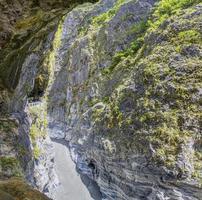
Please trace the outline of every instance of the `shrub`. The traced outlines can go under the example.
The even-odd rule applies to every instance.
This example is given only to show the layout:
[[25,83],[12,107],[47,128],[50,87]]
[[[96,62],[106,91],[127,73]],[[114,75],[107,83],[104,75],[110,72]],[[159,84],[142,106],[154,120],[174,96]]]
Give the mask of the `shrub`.
[[42,105],[39,105],[31,107],[29,109],[32,119],[32,124],[30,128],[30,135],[33,147],[33,154],[35,159],[38,159],[41,153],[41,151],[39,147],[37,145],[37,140],[40,140],[38,139],[46,137],[47,133],[47,128],[48,124],[47,119],[47,114],[46,107],[43,103]]
[[17,20],[16,27],[18,29],[25,29],[30,28],[38,22],[40,22],[42,19],[44,15],[44,13],[43,12],[39,10],[38,12],[37,12],[33,15],[29,17],[27,17],[18,21]]
[[178,38],[181,39],[179,40],[185,43],[195,43],[200,40],[201,37],[199,32],[195,30],[186,30],[188,31],[183,31],[178,34]]
[[37,159],[40,157],[41,153],[41,151],[37,145],[35,145],[33,150],[34,158]]
[[0,157],[0,170],[2,174],[3,172],[3,175],[10,176],[22,176],[21,168],[18,160],[14,157]]
[[95,17],[93,20],[93,24],[96,26],[98,26],[104,23],[109,21],[117,12],[121,6],[121,5],[125,3],[125,0],[118,0],[114,6],[113,8],[112,8],[108,11],[100,15]]
[[199,1],[201,0],[161,0],[158,4],[153,14],[153,20],[149,21],[149,24],[152,29],[154,29],[158,28],[160,24],[170,16],[178,11],[182,9],[188,8],[188,7],[201,2]]

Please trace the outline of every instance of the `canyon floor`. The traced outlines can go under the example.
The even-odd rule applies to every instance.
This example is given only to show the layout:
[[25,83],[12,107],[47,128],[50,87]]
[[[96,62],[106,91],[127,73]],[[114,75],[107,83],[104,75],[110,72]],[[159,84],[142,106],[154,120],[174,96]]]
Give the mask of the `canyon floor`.
[[95,185],[84,175],[80,175],[76,170],[76,167],[74,163],[71,158],[71,156],[69,150],[67,146],[64,142],[58,141],[54,141],[55,156],[56,170],[60,183],[60,185],[57,190],[55,197],[56,200],[72,200],[70,199],[77,200],[101,200],[101,196]]

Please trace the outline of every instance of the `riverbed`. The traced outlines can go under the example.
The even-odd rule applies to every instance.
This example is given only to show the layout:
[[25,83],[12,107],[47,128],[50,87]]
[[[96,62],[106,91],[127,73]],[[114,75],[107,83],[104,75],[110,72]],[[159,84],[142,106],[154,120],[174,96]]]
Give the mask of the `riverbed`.
[[92,198],[90,193],[88,189],[89,185],[85,185],[82,180],[84,178],[83,176],[79,174],[76,170],[76,167],[74,162],[72,161],[70,153],[68,148],[66,144],[58,141],[53,141],[55,152],[55,167],[60,183],[59,187],[57,188],[55,196],[55,200],[97,200],[101,199],[99,195],[98,191],[93,191],[92,189],[92,182],[90,181],[89,180],[89,184],[91,184],[91,193],[93,192],[93,197],[95,198]]

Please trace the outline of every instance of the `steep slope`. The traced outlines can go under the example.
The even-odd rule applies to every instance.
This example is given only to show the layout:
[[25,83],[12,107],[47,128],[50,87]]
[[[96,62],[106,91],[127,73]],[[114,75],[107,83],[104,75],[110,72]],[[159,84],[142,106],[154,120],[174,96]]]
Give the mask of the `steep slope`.
[[[53,146],[48,135],[46,133],[46,116],[42,115],[45,113],[45,106],[32,105],[27,103],[35,101],[44,95],[48,82],[50,70],[45,66],[41,66],[44,56],[52,46],[52,40],[57,27],[58,22],[64,14],[69,12],[75,6],[84,1],[1,1],[0,6],[0,71],[0,163],[1,184],[7,188],[4,192],[1,190],[3,197],[14,198],[27,199],[31,194],[33,199],[48,199],[41,195],[34,190],[31,191],[31,187],[25,184],[27,183],[36,188],[42,192],[51,196],[55,187],[58,183],[53,168],[54,163],[53,156]],[[19,182],[19,186],[13,192],[10,197],[5,192],[10,192]],[[20,178],[16,183],[10,178],[17,177]],[[18,196],[18,193],[22,193],[23,196]],[[42,109],[42,113],[37,112]]]
[[27,119],[26,121],[26,116],[22,116],[19,118],[13,115],[12,117],[5,116],[0,119],[0,142],[1,140],[0,147],[0,200],[14,200],[18,199],[23,200],[27,199],[34,200],[38,199],[45,200],[49,200],[46,196],[35,190],[25,182],[25,179],[31,181],[33,177],[32,174],[33,165],[32,152],[32,147],[31,142],[28,135],[29,127]]
[[[202,40],[202,5],[200,0],[102,0],[95,4],[87,3],[80,5],[73,9],[61,10],[65,1],[58,4],[36,1],[36,11],[25,19],[19,17],[16,23],[16,31],[12,37],[5,40],[2,44],[3,48],[0,53],[0,82],[1,138],[1,149],[0,171],[2,180],[9,179],[15,176],[24,178],[36,188],[50,196],[58,182],[53,167],[53,148],[49,137],[68,141],[71,154],[78,170],[97,183],[104,199],[114,200],[159,199],[202,200],[202,157],[201,108],[200,104],[201,92]],[[2,195],[6,195],[10,197],[8,191],[3,189]],[[26,5],[30,10],[33,6]],[[22,148],[17,147],[18,142]],[[13,6],[14,10],[19,6]],[[43,9],[47,7],[48,11]]]
[[23,200],[29,199],[30,200],[50,200],[46,196],[40,193],[39,191],[35,190],[28,185],[23,180],[19,179],[12,179],[1,182],[0,183],[0,199],[5,200],[14,200],[18,199]]
[[[23,0],[13,0],[7,1],[5,0],[0,2],[0,49],[3,49],[12,38],[15,33],[16,33],[16,29],[21,28],[24,26],[24,31],[28,26],[31,27],[33,24],[36,25],[39,23],[39,19],[42,19],[40,15],[42,14],[51,15],[51,11],[55,10],[60,10],[61,13],[65,8],[67,10],[75,6],[84,2],[86,1],[84,0],[62,0],[58,1],[54,0],[31,0],[27,1]],[[25,31],[24,32],[24,36],[26,34]],[[94,2],[93,0],[90,2]]]
[[[201,83],[201,5],[196,1],[191,2],[185,1],[174,1],[170,4],[163,0],[154,9],[152,17],[150,12],[154,1],[141,1],[116,1],[113,6],[100,13],[96,12],[97,6],[82,8],[77,8],[65,17],[63,22],[59,45],[55,52],[55,65],[60,70],[57,74],[49,95],[49,113],[50,119],[49,126],[52,137],[63,138],[69,141],[74,160],[81,171],[87,174],[98,183],[104,196],[108,199],[197,199],[201,199],[201,143],[200,106],[199,102]],[[70,29],[69,22],[75,29]],[[83,21],[78,22],[79,16]]]

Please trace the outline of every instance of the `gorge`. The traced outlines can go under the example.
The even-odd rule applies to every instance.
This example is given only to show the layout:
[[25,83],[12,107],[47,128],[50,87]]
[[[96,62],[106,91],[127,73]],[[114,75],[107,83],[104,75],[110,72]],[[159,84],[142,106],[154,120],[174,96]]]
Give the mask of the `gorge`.
[[0,200],[156,200],[202,200],[202,123],[201,119],[202,73],[202,4],[201,0],[77,0],[0,0]]

